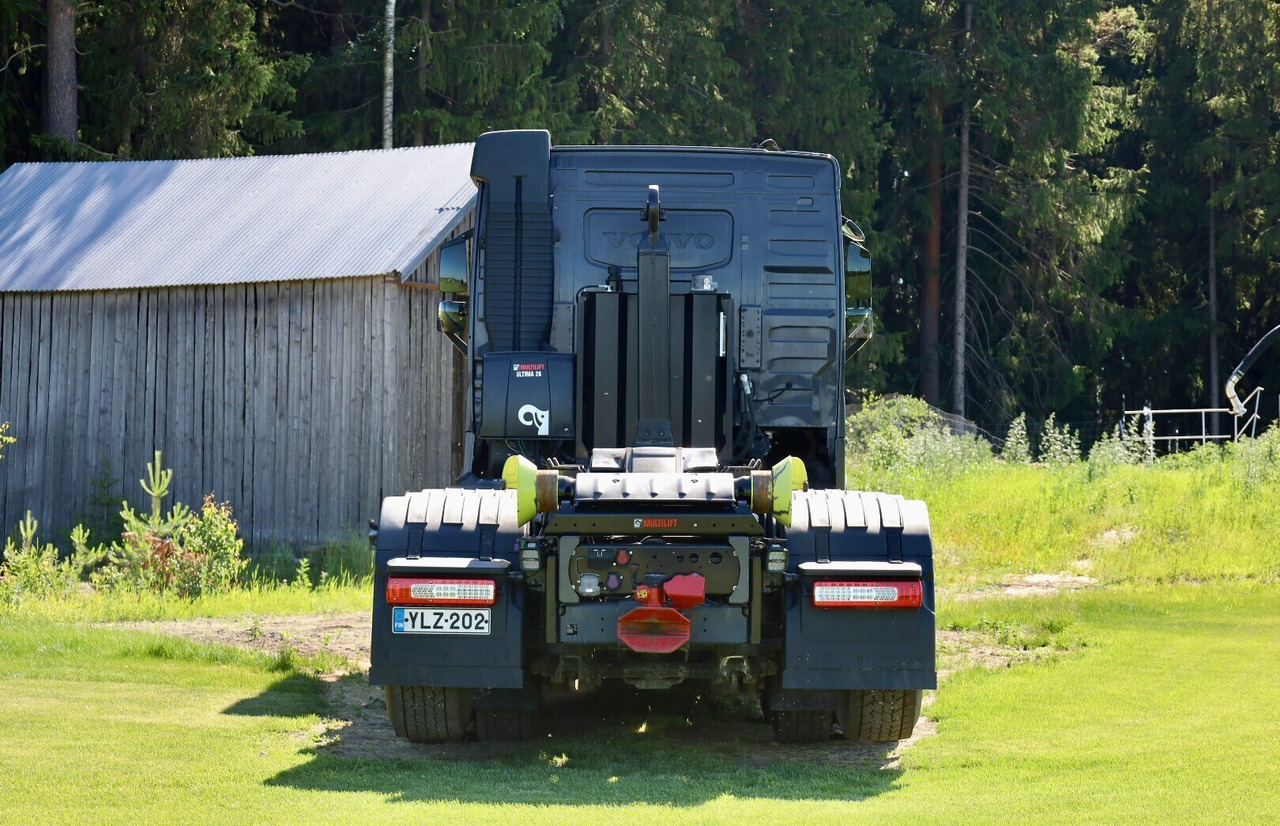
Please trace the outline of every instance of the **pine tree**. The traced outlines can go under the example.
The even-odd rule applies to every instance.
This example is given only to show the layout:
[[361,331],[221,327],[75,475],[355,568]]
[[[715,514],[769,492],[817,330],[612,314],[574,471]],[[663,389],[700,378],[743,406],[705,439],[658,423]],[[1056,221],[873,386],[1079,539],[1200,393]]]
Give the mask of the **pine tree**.
[[40,132],[42,111],[41,65],[44,48],[43,3],[32,0],[6,0],[0,3],[0,172],[8,163],[38,159],[32,137]]
[[147,159],[242,155],[251,152],[255,144],[266,144],[298,132],[301,125],[283,111],[294,94],[290,81],[307,66],[306,58],[269,56],[255,27],[270,25],[265,10],[259,15],[249,0],[103,0],[97,20],[86,35],[85,115],[82,126],[85,142],[116,157]]
[[582,0],[569,0],[564,7],[565,29],[557,44],[562,56],[553,67],[576,90],[575,97],[580,101],[572,139],[595,143],[748,145],[753,135],[750,114],[743,101],[747,93],[740,86],[740,67],[726,48],[736,25],[735,3],[724,0],[626,0],[605,4]]
[[[889,43],[877,65],[883,75],[882,99],[901,141],[914,139],[914,147],[896,150],[883,213],[902,232],[927,241],[898,250],[907,272],[916,271],[915,254],[922,245],[927,255],[921,271],[922,344],[929,393],[934,393],[938,300],[932,280],[939,276],[943,232],[954,249],[951,323],[953,408],[1001,419],[1018,406],[1042,410],[1083,404],[1091,371],[1075,369],[1104,349],[1114,323],[1102,294],[1117,276],[1119,232],[1132,209],[1133,175],[1094,160],[1116,136],[1114,120],[1122,115],[1123,97],[1105,83],[1099,68],[1100,3],[1085,6],[1053,0],[1025,3],[972,4],[961,1],[897,5]],[[948,198],[939,198],[943,180],[949,183]]]

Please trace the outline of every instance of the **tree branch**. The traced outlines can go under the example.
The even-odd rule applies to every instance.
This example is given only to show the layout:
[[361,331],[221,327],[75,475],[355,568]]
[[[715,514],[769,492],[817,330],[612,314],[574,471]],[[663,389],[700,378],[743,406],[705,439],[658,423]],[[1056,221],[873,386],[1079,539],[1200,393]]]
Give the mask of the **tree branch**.
[[46,44],[33,44],[31,45],[20,49],[9,56],[0,68],[0,73],[7,71],[11,62],[16,58],[27,52],[29,52],[39,48],[44,48]]

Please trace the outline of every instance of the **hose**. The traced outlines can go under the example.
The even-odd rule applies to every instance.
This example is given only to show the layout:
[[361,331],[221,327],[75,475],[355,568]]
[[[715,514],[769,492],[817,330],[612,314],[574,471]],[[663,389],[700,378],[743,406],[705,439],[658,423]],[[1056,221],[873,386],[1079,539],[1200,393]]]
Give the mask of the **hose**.
[[1260,339],[1246,355],[1232,373],[1225,386],[1225,393],[1231,405],[1233,415],[1238,417],[1245,415],[1246,411],[1235,391],[1235,385],[1242,376],[1253,364],[1261,353],[1275,340],[1280,337],[1280,326],[1277,326]]

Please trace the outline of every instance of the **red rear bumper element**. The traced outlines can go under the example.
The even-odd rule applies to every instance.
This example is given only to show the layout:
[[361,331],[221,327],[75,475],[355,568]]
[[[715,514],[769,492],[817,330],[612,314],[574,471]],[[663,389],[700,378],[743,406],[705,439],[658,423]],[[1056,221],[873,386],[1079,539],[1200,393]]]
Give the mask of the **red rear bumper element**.
[[662,587],[666,597],[676,609],[690,609],[701,605],[705,602],[706,580],[698,574],[677,575],[665,582]]
[[632,650],[641,653],[653,653],[664,654],[674,652],[690,640],[691,624],[689,619],[674,608],[645,606],[633,609],[618,620],[617,631],[619,640]]

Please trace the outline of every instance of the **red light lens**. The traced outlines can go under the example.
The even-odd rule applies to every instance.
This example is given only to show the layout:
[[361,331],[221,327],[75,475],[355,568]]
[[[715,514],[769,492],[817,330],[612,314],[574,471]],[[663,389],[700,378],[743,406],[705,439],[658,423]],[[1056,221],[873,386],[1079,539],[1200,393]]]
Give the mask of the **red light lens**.
[[496,585],[494,580],[482,579],[410,578],[388,578],[386,589],[387,603],[395,605],[441,605],[464,606],[490,606],[496,603]]
[[921,581],[820,581],[813,584],[813,603],[816,607],[831,608],[919,608],[922,603],[923,588]]

